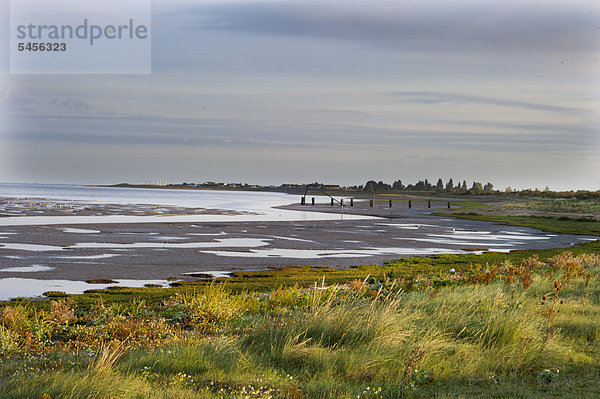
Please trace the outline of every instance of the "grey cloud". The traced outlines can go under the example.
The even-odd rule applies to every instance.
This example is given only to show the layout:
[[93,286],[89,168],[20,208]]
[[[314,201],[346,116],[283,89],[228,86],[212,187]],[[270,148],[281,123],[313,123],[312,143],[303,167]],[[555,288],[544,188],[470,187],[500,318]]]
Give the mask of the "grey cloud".
[[380,45],[419,51],[435,49],[442,52],[473,49],[489,51],[521,50],[530,52],[540,50],[564,51],[598,49],[598,9],[570,4],[493,1],[464,3],[435,1],[431,2],[363,1],[352,0],[342,2],[327,0],[318,2],[299,1],[273,2],[242,2],[193,6],[186,11],[192,19],[188,27],[205,28],[269,35],[310,37],[376,43]]
[[581,113],[583,110],[576,108],[558,106],[546,104],[529,102],[486,96],[447,92],[427,91],[398,91],[393,93],[401,98],[405,101],[414,103],[433,104],[452,102],[457,103],[472,103],[493,105],[504,106],[546,111],[573,113]]
[[90,144],[207,147],[225,146],[252,149],[270,148],[319,149],[329,148],[336,151],[386,150],[390,148],[436,149],[442,151],[451,149],[460,150],[531,152],[577,151],[581,153],[590,150],[588,137],[574,126],[567,134],[551,134],[541,131],[529,131],[524,135],[506,128],[503,132],[489,133],[464,133],[458,127],[454,129],[430,129],[384,128],[373,126],[361,126],[339,123],[308,123],[290,128],[264,121],[241,120],[207,120],[188,118],[183,119],[135,116],[123,116],[105,117],[62,117],[58,121],[52,116],[38,117],[39,122],[31,126],[21,123],[14,135],[15,139],[24,142],[44,142]]
[[49,105],[58,109],[81,111],[87,111],[92,109],[92,106],[80,99],[72,97],[51,97],[49,98],[41,96],[24,95],[18,94],[13,91],[6,91],[5,95],[6,99],[6,107],[13,112],[18,112],[35,111],[37,108]]
[[38,101],[32,97],[20,95],[10,92],[6,92],[5,94],[6,108],[12,111],[30,111],[34,110],[36,105]]
[[486,128],[501,128],[506,130],[529,131],[562,134],[575,131],[581,137],[594,138],[600,136],[600,127],[595,123],[583,122],[585,123],[557,123],[541,121],[533,123],[531,122],[505,121],[489,120],[490,121],[467,120],[450,120],[446,119],[442,120],[437,119],[434,122],[446,125],[461,126],[472,126]]
[[79,99],[73,98],[52,98],[50,101],[51,104],[56,105],[60,107],[79,111],[88,110],[92,108],[89,104]]

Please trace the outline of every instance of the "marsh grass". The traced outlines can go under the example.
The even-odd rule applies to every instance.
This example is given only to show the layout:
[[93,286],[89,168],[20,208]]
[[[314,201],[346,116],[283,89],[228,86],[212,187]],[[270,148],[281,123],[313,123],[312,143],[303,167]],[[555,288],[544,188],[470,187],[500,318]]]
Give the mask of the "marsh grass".
[[529,209],[546,212],[558,212],[581,213],[600,213],[600,199],[595,199],[555,198],[553,199],[535,198],[525,202],[510,203],[503,206],[506,209]]
[[505,225],[527,227],[544,231],[568,234],[591,235],[600,236],[600,223],[595,219],[588,217],[570,217],[562,216],[558,217],[544,216],[517,216],[495,215],[485,215],[472,212],[459,212],[449,213],[438,213],[438,215],[470,220],[476,220],[499,223]]
[[268,292],[232,292],[226,284],[211,283],[202,290],[175,295],[157,304],[138,300],[129,304],[98,301],[85,312],[63,299],[49,303],[45,311],[26,303],[4,307],[0,329],[0,397],[132,398],[136,397],[195,398],[358,398],[445,397],[542,397],[549,392],[568,397],[593,397],[600,386],[597,377],[600,354],[600,256],[565,252],[543,257],[527,257],[494,264],[474,265],[459,271],[422,275],[409,281],[398,272],[352,280],[347,284],[328,285],[323,281],[307,286],[278,287]]
[[15,377],[5,382],[2,387],[2,397],[7,399],[16,398],[38,398],[51,399],[55,398],[68,399],[93,398],[177,398],[183,399],[192,397],[200,398],[209,396],[180,387],[165,387],[155,386],[144,379],[136,376],[111,372],[99,373],[77,372],[67,372],[60,371],[56,372]]

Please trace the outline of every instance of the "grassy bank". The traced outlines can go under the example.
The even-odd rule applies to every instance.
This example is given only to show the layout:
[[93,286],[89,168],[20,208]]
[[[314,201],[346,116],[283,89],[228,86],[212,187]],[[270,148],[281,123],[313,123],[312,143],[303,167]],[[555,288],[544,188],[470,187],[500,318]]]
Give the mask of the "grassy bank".
[[346,398],[463,397],[595,397],[600,386],[600,278],[600,257],[596,254],[561,253],[545,259],[530,257],[517,263],[506,259],[503,263],[409,279],[388,273],[382,278],[356,279],[342,285],[317,284],[311,288],[289,287],[260,292],[231,292],[226,285],[213,283],[194,293],[178,293],[162,301],[149,302],[138,300],[125,304],[98,300],[91,308],[78,305],[75,301],[55,300],[46,311],[26,303],[4,307],[0,332],[0,397],[109,398],[163,397],[168,398]]
[[[511,198],[509,202],[503,202],[486,204],[484,199],[477,201],[469,201],[451,202],[453,206],[461,207],[459,210],[435,213],[440,216],[491,222],[514,226],[527,227],[549,232],[569,234],[576,234],[600,236],[600,223],[597,219],[599,214],[600,204],[599,199],[552,198],[524,197],[522,198]],[[524,215],[509,215],[514,210],[521,211]],[[492,211],[491,215],[488,211]]]
[[484,221],[498,223],[513,226],[527,227],[544,231],[558,233],[588,235],[600,236],[600,222],[588,217],[574,217],[522,216],[488,215],[483,215],[472,212],[456,212],[454,213],[448,213],[443,215],[462,219]]

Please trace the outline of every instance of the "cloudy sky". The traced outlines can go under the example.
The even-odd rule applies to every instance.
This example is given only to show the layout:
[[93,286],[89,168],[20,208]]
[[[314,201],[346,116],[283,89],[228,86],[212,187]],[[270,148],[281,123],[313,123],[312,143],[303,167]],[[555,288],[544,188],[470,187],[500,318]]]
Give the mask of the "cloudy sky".
[[[8,56],[0,58],[0,182],[89,183],[147,182],[167,179],[171,182],[225,181],[271,184],[318,181],[348,185],[361,184],[370,179],[411,183],[424,178],[493,182],[496,188],[600,189],[600,4],[596,1],[501,1],[259,0],[181,1],[154,0],[152,16],[152,73],[148,75],[10,75]],[[8,55],[9,21],[8,0],[2,0],[0,44]]]

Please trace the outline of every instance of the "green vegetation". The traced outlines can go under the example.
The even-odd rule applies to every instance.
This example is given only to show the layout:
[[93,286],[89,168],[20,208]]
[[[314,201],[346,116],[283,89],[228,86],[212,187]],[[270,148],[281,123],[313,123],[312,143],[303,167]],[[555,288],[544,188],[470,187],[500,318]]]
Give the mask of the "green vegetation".
[[[37,303],[14,303],[3,308],[0,321],[0,397],[13,398],[143,398],[389,398],[412,397],[546,397],[549,393],[563,397],[594,397],[600,387],[600,256],[580,248],[575,253],[555,250],[524,258],[516,254],[494,254],[412,259],[391,263],[384,275],[351,280],[344,284],[326,284],[321,281],[304,288],[296,285],[261,291],[232,292],[226,283],[210,283],[194,291],[182,291],[162,300],[134,300],[124,303],[107,301],[111,294],[99,296],[90,307],[75,297],[50,301],[44,309]],[[406,277],[403,269],[426,264],[437,273]],[[461,264],[465,267],[446,270],[448,266]],[[471,259],[494,262],[472,264]]]
[[[49,301],[14,301],[0,304],[0,397],[13,398],[355,398],[404,398],[454,397],[465,398],[596,397],[600,384],[600,240],[569,248],[423,257],[396,260],[385,265],[362,265],[344,269],[317,267],[288,267],[275,270],[235,273],[232,278],[181,282],[170,288],[114,288],[70,296],[60,292],[48,292]],[[454,202],[464,208],[442,215],[522,226],[563,233],[600,235],[600,223],[578,214],[596,208],[590,199],[571,201],[529,202],[527,206],[552,208],[572,213],[574,217],[507,216],[475,213],[489,208],[479,201]]]
[[[461,210],[446,212],[439,212],[435,214],[441,216],[498,223],[506,225],[532,228],[544,231],[558,233],[600,236],[600,222],[598,218],[600,211],[600,200],[594,199],[529,198],[531,199],[521,200],[504,204],[498,209],[478,201],[451,201],[452,206],[459,206]],[[506,214],[515,210],[525,214]]]
[[486,221],[499,223],[507,225],[533,228],[544,231],[568,234],[575,234],[600,236],[600,221],[586,217],[575,217],[573,218],[565,216],[558,217],[538,216],[515,216],[493,215],[483,215],[475,213],[464,213],[458,212],[456,213],[449,213],[445,216],[449,216],[464,219]]
[[600,199],[596,198],[585,199],[569,198],[541,198],[535,197],[523,202],[521,201],[504,205],[503,208],[508,209],[524,209],[545,212],[555,212],[578,213],[586,214],[593,213],[600,214]]

